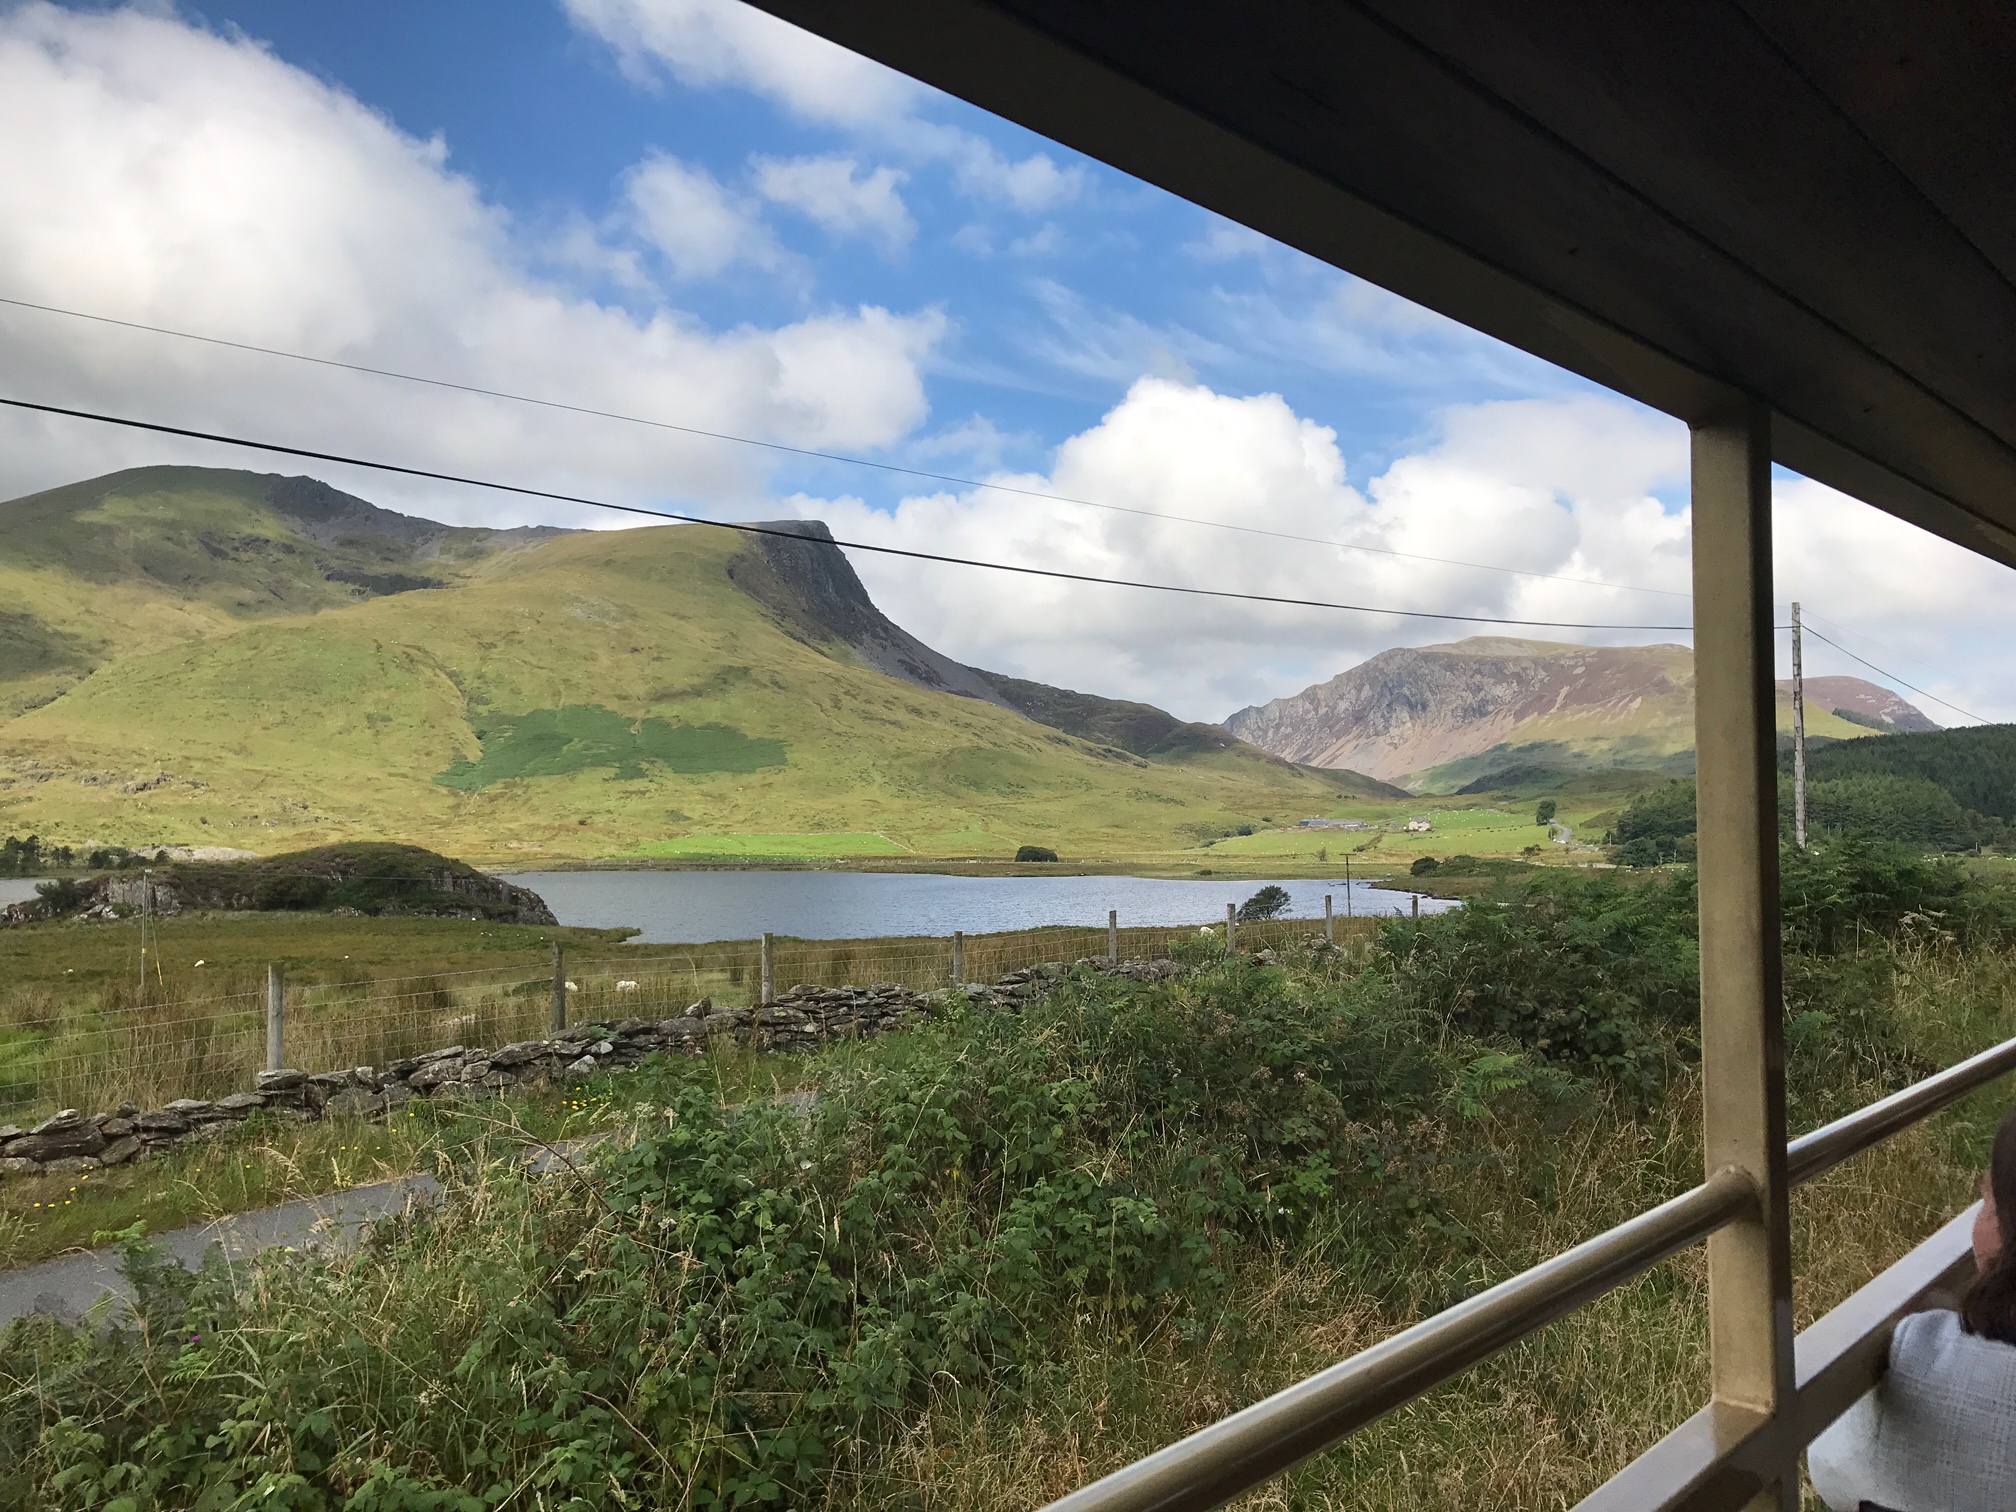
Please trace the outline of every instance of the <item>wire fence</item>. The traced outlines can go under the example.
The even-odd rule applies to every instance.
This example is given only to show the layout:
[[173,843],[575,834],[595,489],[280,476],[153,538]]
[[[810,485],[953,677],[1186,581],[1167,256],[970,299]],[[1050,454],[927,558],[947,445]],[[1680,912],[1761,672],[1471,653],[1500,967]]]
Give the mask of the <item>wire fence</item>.
[[[157,1002],[133,985],[70,994],[46,991],[13,994],[0,1004],[0,1122],[26,1122],[61,1107],[104,1111],[126,1102],[153,1109],[179,1098],[210,1098],[248,1089],[268,1061],[268,983],[246,976],[212,997]],[[554,976],[551,959],[480,969],[385,977],[353,969],[282,979],[283,1064],[312,1072],[388,1064],[454,1044],[489,1047],[547,1037],[554,1029]],[[1159,958],[1202,930],[1224,939],[1225,924],[1109,929],[1063,927],[990,934],[821,941],[778,938],[770,943],[771,998],[801,987],[898,985],[923,994],[967,982],[992,983],[1015,970],[1087,960]],[[721,1007],[751,1007],[764,1001],[764,941],[754,939],[687,946],[649,945],[562,960],[563,1019],[571,1025],[671,1018],[704,998]],[[1324,938],[1323,920],[1240,923],[1235,944],[1242,951],[1276,949]],[[1370,930],[1373,921],[1338,918],[1336,939]]]

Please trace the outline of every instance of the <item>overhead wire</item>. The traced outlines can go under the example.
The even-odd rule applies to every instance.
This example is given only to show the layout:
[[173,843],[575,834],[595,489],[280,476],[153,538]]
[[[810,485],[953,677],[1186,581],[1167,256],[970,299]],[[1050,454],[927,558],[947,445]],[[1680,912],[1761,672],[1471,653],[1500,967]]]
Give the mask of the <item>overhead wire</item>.
[[1804,632],[1821,641],[1879,675],[1978,723],[1986,724],[1990,721],[1907,681],[1867,660],[1820,632],[1808,626]]
[[[127,428],[569,504],[803,543],[816,538],[778,527],[715,520],[704,517],[433,470],[20,399],[0,396],[0,405]],[[984,560],[834,538],[832,545],[879,555],[1059,580],[1217,599],[1437,621],[1541,629],[1599,630],[1648,633],[1689,632],[1691,624],[1648,625],[1527,619],[1404,609],[1119,578],[1057,569]]]
[[1532,579],[1679,598],[1690,597],[1684,592],[1446,558],[1384,547],[1177,514],[935,472],[867,458],[807,448],[662,420],[302,353],[2,296],[0,304],[309,364],[736,444],[809,459],[875,470],[942,483],[1207,528]]

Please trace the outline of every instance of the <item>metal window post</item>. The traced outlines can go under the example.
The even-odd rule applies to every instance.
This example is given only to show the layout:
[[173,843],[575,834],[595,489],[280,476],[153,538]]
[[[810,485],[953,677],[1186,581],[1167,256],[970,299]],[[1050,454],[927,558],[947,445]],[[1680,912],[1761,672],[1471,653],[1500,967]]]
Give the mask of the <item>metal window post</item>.
[[1116,967],[1119,962],[1119,937],[1117,921],[1117,910],[1109,910],[1108,933],[1108,964]]
[[567,1002],[563,947],[557,942],[553,945],[552,958],[551,1011],[551,1029],[556,1035],[567,1027]]
[[278,963],[271,963],[268,968],[266,1014],[267,1043],[266,1048],[266,1070],[275,1071],[285,1068],[285,1035],[284,1030],[285,1008],[283,967]]
[[1803,851],[1807,845],[1807,781],[1803,678],[1802,623],[1800,602],[1794,600],[1791,605],[1791,646],[1795,843]]
[[[1769,415],[1747,401],[1692,431],[1692,518],[1696,691],[1698,873],[1705,1159],[1709,1174],[1730,1166],[1747,1173],[1758,1194],[1755,1209],[1710,1239],[1708,1249],[1713,1388],[1716,1401],[1775,1415],[1792,1400],[1794,1366],[1779,919]],[[1796,1508],[1796,1475],[1788,1462],[1780,1482],[1759,1494],[1754,1508]]]

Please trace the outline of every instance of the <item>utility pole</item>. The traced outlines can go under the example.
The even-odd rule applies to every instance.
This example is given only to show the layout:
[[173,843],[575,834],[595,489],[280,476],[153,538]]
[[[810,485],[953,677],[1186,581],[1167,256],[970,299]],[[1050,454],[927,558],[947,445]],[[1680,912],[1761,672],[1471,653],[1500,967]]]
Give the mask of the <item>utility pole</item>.
[[1807,812],[1801,605],[1795,600],[1791,606],[1792,636],[1791,647],[1793,726],[1793,767],[1795,844],[1802,850],[1806,848],[1808,835]]

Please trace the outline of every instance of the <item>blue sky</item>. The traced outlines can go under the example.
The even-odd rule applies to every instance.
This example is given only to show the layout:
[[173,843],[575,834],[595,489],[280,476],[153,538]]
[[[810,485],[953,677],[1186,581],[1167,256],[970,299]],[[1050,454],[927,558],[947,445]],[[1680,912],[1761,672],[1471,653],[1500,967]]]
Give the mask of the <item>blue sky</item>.
[[[1363,287],[1359,319],[1340,306],[1354,280],[949,96],[922,92],[916,114],[985,139],[1010,161],[1048,155],[1082,187],[1026,208],[961,191],[951,166],[892,155],[915,234],[901,247],[827,233],[805,216],[771,212],[766,227],[796,263],[787,271],[741,264],[712,276],[683,278],[657,261],[662,288],[646,292],[568,270],[601,298],[640,307],[665,296],[717,328],[782,323],[821,305],[941,308],[952,322],[929,367],[931,426],[891,456],[939,470],[1042,466],[1057,442],[1095,422],[1145,371],[1190,376],[1224,393],[1280,392],[1296,411],[1336,430],[1352,477],[1371,476],[1424,437],[1444,405],[1588,388],[1570,375]],[[695,86],[656,66],[642,79],[556,5],[354,0],[340,6],[240,0],[187,13],[270,44],[279,56],[338,85],[418,137],[444,140],[452,167],[530,227],[621,213],[626,174],[654,151],[703,167],[725,186],[747,186],[752,159],[873,154],[875,133],[802,117],[749,88]],[[905,485],[858,470],[786,468],[784,481],[893,500]],[[958,439],[983,428],[998,444]]]
[[[1687,623],[1686,439],[1679,425],[729,0],[460,0],[63,7],[0,3],[0,139],[35,146],[0,158],[0,296],[990,482],[1025,491],[947,485],[277,360],[0,306],[12,383],[53,401],[632,503],[670,504],[723,518],[822,517],[850,539],[1091,573],[1449,614],[1653,627]],[[1399,616],[1274,609],[1038,582],[858,554],[855,565],[891,616],[950,654],[997,671],[1148,701],[1200,719],[1301,689],[1390,646],[1450,640],[1491,628]],[[1867,655],[1977,713],[2016,712],[1999,671],[2016,615],[2000,571],[1800,479],[1779,481],[1779,597],[1800,598]],[[0,497],[162,459],[273,468],[271,459],[12,415],[0,416]],[[392,507],[459,522],[609,525],[608,515],[321,466],[330,481]],[[1526,631],[1611,644],[1685,640],[1684,630]],[[1863,671],[1820,647],[1814,672]]]

